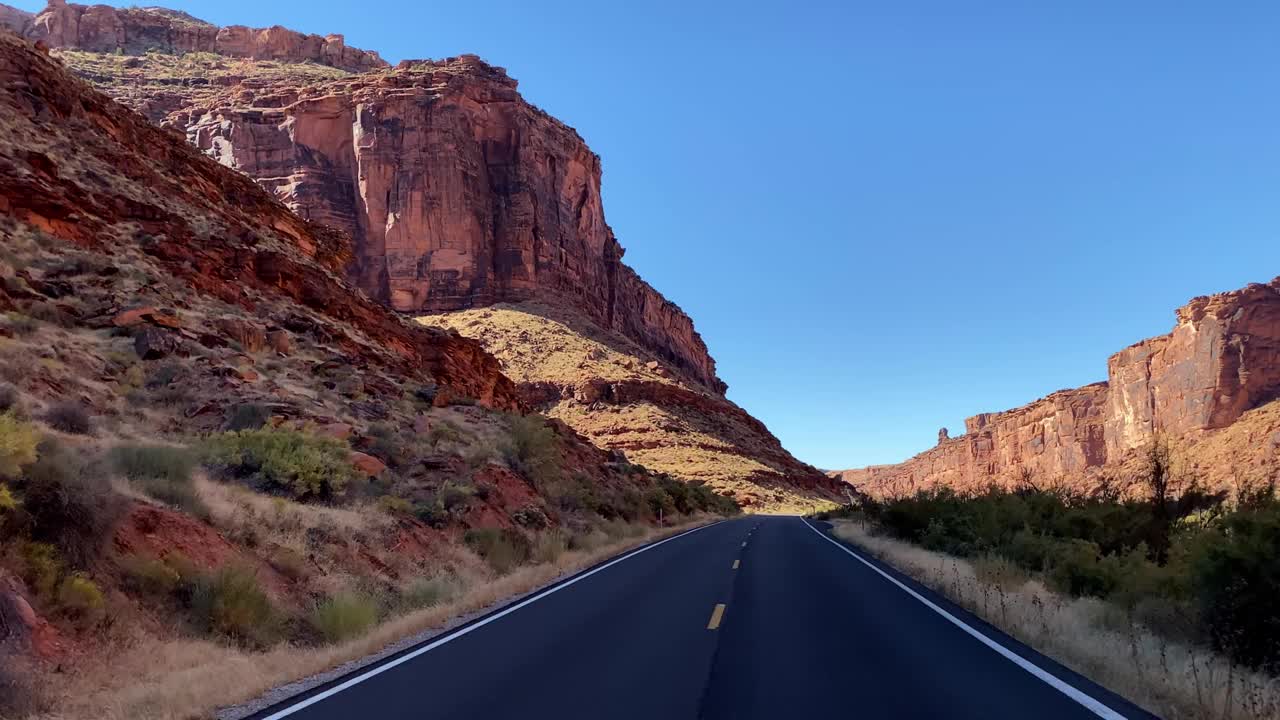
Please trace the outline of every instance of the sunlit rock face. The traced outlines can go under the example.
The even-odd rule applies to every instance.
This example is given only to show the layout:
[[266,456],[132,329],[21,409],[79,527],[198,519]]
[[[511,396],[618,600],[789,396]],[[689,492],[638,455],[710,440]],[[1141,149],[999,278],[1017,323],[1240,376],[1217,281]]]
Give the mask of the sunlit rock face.
[[[1239,482],[1267,472],[1277,458],[1274,446],[1280,442],[1280,427],[1272,428],[1272,413],[1249,413],[1280,397],[1280,277],[1267,284],[1253,284],[1239,290],[1194,299],[1177,311],[1177,324],[1170,333],[1140,342],[1111,356],[1108,362],[1108,381],[1054,394],[1018,409],[968,417],[965,436],[940,439],[938,446],[900,464],[841,471],[832,474],[874,493],[893,494],[940,486],[974,490],[993,482],[1009,487],[1028,482],[1043,487],[1062,483],[1088,491],[1109,475],[1124,477],[1156,437],[1166,438],[1185,450],[1188,472],[1200,473],[1214,484]],[[1230,435],[1247,435],[1254,440],[1242,445],[1243,455],[1214,451],[1215,437],[1245,418],[1250,426]]]

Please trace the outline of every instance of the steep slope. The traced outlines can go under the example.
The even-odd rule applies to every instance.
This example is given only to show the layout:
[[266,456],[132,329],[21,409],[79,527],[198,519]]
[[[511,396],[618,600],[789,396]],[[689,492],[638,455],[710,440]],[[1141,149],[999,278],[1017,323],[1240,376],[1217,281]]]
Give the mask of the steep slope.
[[[479,343],[449,331],[415,324],[362,294],[343,278],[353,250],[349,236],[302,219],[253,182],[94,90],[32,44],[0,31],[0,621],[0,716],[16,712],[13,668],[34,656],[35,671],[60,672],[46,699],[58,717],[190,717],[357,649],[318,649],[345,637],[312,611],[356,598],[365,627],[468,590],[491,601],[519,585],[484,589],[522,565],[545,580],[555,575],[557,558],[647,532],[661,512],[670,523],[710,508],[733,511],[721,497],[626,464],[557,422],[526,414],[517,387]],[[202,600],[225,592],[250,603],[234,612]],[[252,651],[286,640],[264,669]],[[173,693],[180,672],[191,672],[201,681]],[[426,601],[416,588],[431,583]]]
[[[67,63],[104,90],[163,125],[185,132],[190,142],[221,162],[254,178],[299,215],[349,234],[356,242],[348,276],[371,297],[408,314],[434,314],[505,303],[531,303],[574,316],[593,333],[606,333],[639,364],[657,361],[688,393],[655,392],[643,403],[653,411],[629,415],[627,442],[606,442],[600,428],[615,424],[617,408],[593,404],[556,414],[604,447],[623,449],[689,479],[707,479],[746,502],[771,508],[834,492],[833,484],[786,453],[764,426],[724,398],[726,388],[690,318],[620,261],[624,251],[605,221],[600,192],[601,162],[575,131],[524,101],[506,72],[469,55],[440,61],[404,61],[395,68],[348,75],[346,69],[207,53],[134,55],[134,16],[56,3],[35,18],[33,36],[51,40]],[[576,367],[575,384],[593,382],[598,365]],[[197,46],[185,40],[150,44],[171,53]],[[521,351],[535,364],[555,361],[531,346]],[[80,17],[76,33],[38,30],[71,24],[62,17]],[[126,28],[104,44],[95,26]],[[147,21],[167,16],[148,10]],[[169,34],[185,37],[185,24]]]
[[1170,441],[1184,471],[1212,487],[1232,489],[1268,483],[1280,469],[1280,421],[1276,421],[1280,395],[1280,280],[1192,300],[1177,311],[1177,324],[1170,333],[1140,342],[1108,358],[1108,381],[1054,394],[1017,409],[968,417],[964,436],[940,439],[938,446],[903,463],[834,473],[841,479],[875,494],[897,494],[937,485],[971,489],[993,482],[1008,485],[1029,480],[1044,485],[1063,483],[1088,490],[1106,478],[1123,483],[1133,478],[1143,450],[1159,437]]
[[624,451],[628,459],[652,469],[710,485],[747,508],[792,512],[812,510],[815,498],[834,497],[834,487],[819,471],[792,458],[763,424],[732,403],[672,370],[659,358],[618,334],[604,331],[566,305],[529,302],[420,317],[421,323],[447,327],[480,341],[502,362],[504,371],[517,382],[523,399],[532,407],[567,423],[604,449]]

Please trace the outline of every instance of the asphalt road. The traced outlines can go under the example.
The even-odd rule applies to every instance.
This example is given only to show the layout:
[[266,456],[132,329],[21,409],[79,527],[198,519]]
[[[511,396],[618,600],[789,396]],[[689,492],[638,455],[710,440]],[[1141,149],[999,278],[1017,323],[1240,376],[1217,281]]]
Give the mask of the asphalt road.
[[377,666],[260,713],[259,718],[306,720],[362,718],[805,718],[1035,718],[1039,720],[1151,717],[1117,697],[1015,643],[891,571],[878,572],[799,518],[745,517],[697,530],[645,549],[504,612],[491,615],[382,666]]

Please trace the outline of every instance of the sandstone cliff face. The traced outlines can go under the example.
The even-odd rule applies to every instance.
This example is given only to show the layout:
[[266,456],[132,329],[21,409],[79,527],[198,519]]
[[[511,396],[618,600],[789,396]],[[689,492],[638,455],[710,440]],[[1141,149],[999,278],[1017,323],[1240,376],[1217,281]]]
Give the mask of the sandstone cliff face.
[[[939,445],[901,464],[842,471],[832,474],[874,493],[902,493],[940,485],[972,489],[992,482],[1009,485],[1030,479],[1040,485],[1062,482],[1087,489],[1108,471],[1119,471],[1159,435],[1187,448],[1188,456],[1206,476],[1237,483],[1239,473],[1224,466],[1222,455],[1213,449],[1214,431],[1229,428],[1248,412],[1280,397],[1280,280],[1254,285],[1239,290],[1195,299],[1177,311],[1178,322],[1172,332],[1131,346],[1108,359],[1108,381],[1054,394],[1016,410],[976,415],[966,420],[966,435],[940,440]],[[1270,424],[1250,432],[1268,438]]]
[[224,164],[255,177],[302,216],[345,230],[357,239],[355,279],[368,294],[405,313],[452,310],[554,294],[566,298],[602,326],[619,332],[659,354],[686,376],[722,394],[714,363],[689,317],[621,262],[624,251],[604,219],[600,190],[601,162],[574,131],[524,101],[505,72],[469,55],[440,62],[405,62],[394,72],[264,93],[244,89],[169,115],[166,124],[185,129],[191,141]]
[[234,57],[293,62],[309,61],[356,72],[387,66],[376,53],[347,47],[342,35],[307,35],[277,26],[269,28],[250,28],[242,26],[217,27],[181,12],[156,8],[116,8],[105,5],[71,5],[62,0],[50,0],[48,7],[33,18],[24,34],[53,48],[71,48],[104,53],[123,52],[137,55],[152,49],[169,53],[207,52]]

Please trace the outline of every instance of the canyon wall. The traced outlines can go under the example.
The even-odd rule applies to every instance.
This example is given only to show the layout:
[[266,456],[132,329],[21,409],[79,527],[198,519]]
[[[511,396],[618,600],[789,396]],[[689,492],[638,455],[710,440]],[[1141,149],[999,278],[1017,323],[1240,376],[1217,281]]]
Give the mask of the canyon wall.
[[[1248,412],[1280,397],[1280,277],[1267,284],[1252,284],[1240,290],[1194,299],[1177,311],[1177,324],[1170,333],[1140,342],[1108,358],[1108,381],[1053,394],[1017,409],[968,417],[965,435],[953,438],[940,437],[938,446],[901,463],[831,473],[872,494],[900,494],[940,485],[972,490],[993,482],[1007,486],[1029,481],[1042,486],[1061,482],[1083,489],[1091,488],[1108,469],[1128,464],[1159,435],[1186,447],[1211,439],[1212,432],[1230,427]],[[1215,475],[1215,467],[1200,468]]]
[[241,88],[170,114],[164,123],[185,130],[193,143],[223,163],[257,179],[300,215],[349,232],[356,240],[357,260],[352,277],[370,295],[405,313],[448,311],[548,296],[566,299],[603,327],[623,334],[659,355],[680,372],[720,395],[726,387],[715,375],[715,363],[689,317],[621,262],[624,250],[605,221],[601,198],[601,162],[576,132],[523,100],[506,72],[468,55],[440,62],[406,61],[393,71],[299,87],[285,85],[265,89]]
[[[52,48],[68,48],[93,52],[139,54],[154,50],[169,53],[207,52],[233,57],[292,62],[313,62],[356,72],[387,66],[376,53],[346,46],[342,35],[308,35],[277,26],[266,28],[250,28],[243,26],[218,27],[181,12],[159,8],[117,8],[105,5],[73,5],[61,0],[50,0],[48,7],[32,19],[23,34]],[[14,15],[14,8],[0,8],[0,13]]]

